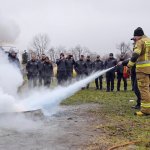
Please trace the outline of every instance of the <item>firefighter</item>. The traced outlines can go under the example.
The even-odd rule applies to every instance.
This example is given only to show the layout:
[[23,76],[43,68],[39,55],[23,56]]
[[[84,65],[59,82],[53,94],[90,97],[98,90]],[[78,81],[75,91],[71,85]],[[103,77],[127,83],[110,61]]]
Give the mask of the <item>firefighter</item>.
[[30,84],[28,84],[30,88],[32,87],[36,87],[37,86],[37,82],[39,70],[39,67],[38,62],[36,58],[36,54],[33,53],[31,56],[31,60],[27,62],[26,71],[27,69],[27,75],[29,83]]
[[75,59],[74,61],[73,55],[69,54],[66,59],[67,65],[67,69],[66,67],[67,71],[67,78],[70,82],[72,80],[73,74],[73,70],[75,63]]
[[[87,76],[87,66],[84,59],[84,55],[81,55],[79,60],[77,61],[76,62],[74,67],[77,74],[77,80],[79,80],[86,76]],[[86,88],[84,87],[82,87],[82,90]]]
[[[116,70],[117,74],[117,91],[120,91],[121,80],[123,79],[124,85],[124,91],[127,91],[127,79],[124,75],[124,68],[127,66],[119,65],[121,66],[117,66]],[[122,55],[121,54],[120,61],[124,61],[124,56]]]
[[53,78],[53,67],[52,63],[49,59],[49,57],[47,57],[46,56],[45,61],[43,65],[42,72],[43,72],[44,86],[50,87],[51,81],[52,76]]
[[138,28],[134,30],[134,35],[135,45],[134,52],[131,58],[131,59],[128,64],[128,67],[132,67],[136,62],[136,72],[138,87],[140,91],[141,97],[141,111],[135,113],[135,114],[140,116],[145,115],[150,115],[150,80],[150,38],[144,35],[144,32],[142,28],[140,27],[138,27]]
[[74,67],[77,74],[77,78],[79,79],[87,75],[87,66],[84,60],[84,55],[81,55],[79,60],[77,62],[76,60],[75,66],[76,67]]
[[149,88],[150,82],[150,38],[146,37],[142,28],[138,27],[138,28],[134,30],[135,47],[134,52],[131,59],[128,64],[128,67],[132,67],[136,62],[136,72],[138,85],[141,95],[141,111],[137,112],[136,111],[136,115],[150,115],[150,86]]
[[[102,59],[101,61],[99,54],[96,58],[96,59],[93,64],[93,69],[94,71],[98,71],[103,70],[104,66]],[[96,90],[100,89],[101,91],[103,87],[102,83],[103,77],[104,76],[99,76],[99,77],[95,79]]]
[[41,87],[44,83],[44,77],[42,69],[43,67],[44,62],[45,64],[46,55],[44,54],[42,54],[41,59],[38,60],[39,74],[38,81],[39,79],[39,84]]
[[57,68],[57,76],[58,84],[62,85],[67,79],[67,62],[65,57],[63,53],[61,53],[60,56],[60,58],[56,60]]
[[[110,92],[110,90],[113,91],[114,90],[114,86],[115,72],[115,68],[111,70],[106,73],[106,77],[107,87],[107,92]],[[110,52],[109,57],[105,62],[105,67],[106,69],[116,66],[117,62],[117,60],[113,57],[113,53],[111,53]]]
[[[91,60],[90,56],[87,56],[85,63],[87,67],[87,75],[86,73],[87,76],[91,74],[93,69],[93,62]],[[87,86],[87,89],[89,89],[89,83]]]

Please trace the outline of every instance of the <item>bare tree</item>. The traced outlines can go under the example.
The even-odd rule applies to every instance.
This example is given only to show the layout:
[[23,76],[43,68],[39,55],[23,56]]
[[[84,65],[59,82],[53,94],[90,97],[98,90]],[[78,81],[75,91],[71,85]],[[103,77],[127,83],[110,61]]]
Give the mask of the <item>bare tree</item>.
[[38,55],[42,55],[40,54],[45,53],[48,47],[49,42],[50,42],[49,38],[47,34],[39,34],[35,36],[34,37],[32,43],[32,45],[31,45],[35,51],[36,51]]
[[57,56],[56,55],[56,49],[52,47],[52,48],[49,49],[48,52],[49,57],[51,61],[55,62]]
[[91,51],[86,47],[82,47],[79,45],[78,45],[74,48],[72,48],[68,51],[72,54],[73,54],[75,60],[78,60],[79,59],[81,55],[85,55],[86,56],[91,54]]
[[129,51],[131,51],[130,44],[126,44],[125,42],[121,42],[117,47],[117,48],[120,52],[120,53],[124,55]]

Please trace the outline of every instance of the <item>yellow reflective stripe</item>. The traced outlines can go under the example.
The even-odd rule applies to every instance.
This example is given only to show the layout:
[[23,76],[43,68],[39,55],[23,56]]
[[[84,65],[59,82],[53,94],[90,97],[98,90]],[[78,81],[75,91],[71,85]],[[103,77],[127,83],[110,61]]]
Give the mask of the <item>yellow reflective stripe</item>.
[[150,47],[150,41],[145,41],[146,46]]
[[129,61],[128,64],[129,68],[131,65],[131,67],[134,66],[135,63],[131,61]]
[[145,108],[150,108],[150,103],[141,103],[141,106]]
[[145,56],[145,60],[148,60],[149,51],[150,47],[150,41],[145,41],[146,49]]
[[150,64],[136,64],[136,67],[139,68],[146,67],[150,67]]
[[141,54],[141,50],[136,48],[134,51],[136,53],[140,55]]

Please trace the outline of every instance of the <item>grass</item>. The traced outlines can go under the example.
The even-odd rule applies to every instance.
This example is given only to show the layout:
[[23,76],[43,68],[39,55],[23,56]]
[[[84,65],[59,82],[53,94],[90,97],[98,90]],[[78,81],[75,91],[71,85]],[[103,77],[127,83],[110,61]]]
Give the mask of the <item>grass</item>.
[[[136,100],[136,98],[134,94],[131,90],[131,86],[129,81],[128,89],[130,89],[126,92],[122,91],[118,92],[112,92],[98,91],[94,89],[94,83],[90,84],[91,88],[87,90],[82,90],[77,93],[71,97],[67,99],[62,102],[62,105],[75,105],[89,103],[95,103],[100,104],[101,108],[97,110],[92,109],[88,112],[96,115],[97,119],[101,119],[101,118],[105,119],[105,123],[103,124],[96,124],[92,125],[97,129],[101,129],[105,132],[105,136],[97,138],[97,143],[101,143],[102,137],[105,142],[107,141],[110,145],[115,145],[126,142],[131,141],[143,141],[137,145],[139,150],[150,149],[150,117],[148,116],[141,117],[135,116],[133,115],[135,111],[136,110],[131,109],[131,106],[135,105],[137,101],[128,101],[132,99]],[[106,86],[105,84],[104,87]]]

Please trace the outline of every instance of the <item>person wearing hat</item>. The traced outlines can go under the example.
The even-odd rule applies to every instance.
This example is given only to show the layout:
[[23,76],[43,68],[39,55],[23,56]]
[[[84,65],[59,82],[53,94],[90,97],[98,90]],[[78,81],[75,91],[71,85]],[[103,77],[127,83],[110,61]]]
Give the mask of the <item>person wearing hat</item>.
[[136,72],[138,87],[140,91],[141,97],[141,109],[140,111],[135,113],[135,114],[140,116],[145,115],[150,115],[150,79],[150,38],[146,37],[143,30],[141,27],[138,27],[138,28],[134,30],[134,38],[133,38],[135,41],[134,53],[133,53],[131,58],[127,66],[130,68],[134,66],[136,62]]
[[[111,69],[113,70],[108,71],[106,74],[107,90],[107,92],[113,91],[114,89],[114,85],[115,73],[115,69]],[[113,57],[113,53],[111,53],[110,52],[109,57],[105,62],[105,65],[104,65],[106,69],[113,67],[117,65],[117,60]]]
[[[84,55],[81,55],[79,60],[77,61],[76,62],[74,68],[77,74],[77,80],[81,79],[86,76],[87,76],[87,64],[86,64],[84,59]],[[85,87],[81,88],[84,89],[85,89]]]
[[42,70],[43,72],[44,86],[49,87],[50,87],[51,82],[51,78],[52,78],[54,74],[53,71],[53,65],[49,58],[49,57],[46,56],[45,58],[45,62],[44,62]]
[[67,63],[67,79],[70,83],[72,81],[73,75],[73,70],[75,63],[75,59],[74,61],[73,55],[69,54],[68,55],[66,59]]
[[[104,66],[104,64],[99,55],[97,55],[96,59],[93,64],[93,69],[94,71],[98,71],[103,70]],[[103,76],[99,76],[99,77],[95,79],[96,90],[102,90],[103,88],[103,84],[102,79],[103,81]]]
[[64,53],[60,53],[60,59],[58,59],[56,60],[57,68],[57,76],[58,84],[62,85],[67,79],[67,63],[66,59],[64,55]]
[[26,67],[28,80],[28,84],[29,88],[33,88],[37,86],[37,83],[39,71],[39,67],[37,57],[38,56],[34,53],[32,53],[31,56],[31,60],[28,61]]
[[[92,72],[93,66],[93,62],[91,60],[90,56],[88,55],[85,62],[87,67],[87,76],[91,74]],[[87,86],[87,89],[89,89],[89,83]]]

